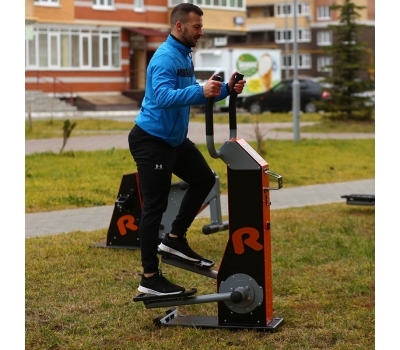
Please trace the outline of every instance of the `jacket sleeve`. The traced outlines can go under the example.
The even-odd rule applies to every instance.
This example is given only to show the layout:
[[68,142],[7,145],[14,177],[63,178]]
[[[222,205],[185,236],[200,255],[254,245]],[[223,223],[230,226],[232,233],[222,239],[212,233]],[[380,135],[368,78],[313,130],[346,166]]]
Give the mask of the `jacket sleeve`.
[[[189,86],[181,88],[177,88],[178,84],[176,72],[176,68],[173,63],[173,59],[170,60],[161,64],[153,65],[151,68],[151,82],[156,105],[160,108],[172,108],[205,104],[207,100],[204,96],[202,87],[196,82],[194,77],[188,77],[184,79],[193,79]],[[228,96],[228,90],[223,82],[223,84],[220,95],[214,100],[217,101],[222,100]]]

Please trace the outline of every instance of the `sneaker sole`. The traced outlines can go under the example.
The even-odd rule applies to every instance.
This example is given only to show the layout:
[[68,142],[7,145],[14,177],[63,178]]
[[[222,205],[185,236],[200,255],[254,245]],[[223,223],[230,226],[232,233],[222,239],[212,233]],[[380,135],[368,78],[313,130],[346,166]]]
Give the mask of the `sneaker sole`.
[[134,297],[133,300],[135,302],[143,302],[147,305],[148,305],[154,301],[157,302],[167,300],[183,300],[189,298],[195,294],[196,292],[197,294],[197,289],[195,288],[190,289],[192,290],[184,290],[186,291],[179,294],[173,295],[164,295],[160,296],[158,295],[144,294],[142,293]]
[[201,260],[199,259],[192,258],[188,256],[187,256],[180,252],[167,246],[165,246],[162,242],[158,247],[159,250],[170,254],[178,256],[186,260],[192,261],[194,262],[198,262]]
[[149,294],[161,296],[166,295],[171,295],[180,294],[184,292],[184,291],[173,292],[169,293],[164,293],[153,290],[142,286],[139,286],[138,289],[138,291],[145,294]]
[[189,257],[178,251],[167,246],[162,243],[158,246],[158,250],[181,258],[185,260],[200,264],[201,266],[210,267],[214,266],[214,262],[211,261],[203,258],[204,259],[196,259]]

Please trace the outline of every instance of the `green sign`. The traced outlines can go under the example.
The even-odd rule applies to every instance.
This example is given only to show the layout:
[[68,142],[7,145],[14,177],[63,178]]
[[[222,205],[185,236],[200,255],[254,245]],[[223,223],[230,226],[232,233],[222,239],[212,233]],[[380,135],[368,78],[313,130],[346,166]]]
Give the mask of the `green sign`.
[[257,73],[258,65],[257,60],[253,55],[245,53],[245,54],[240,55],[238,59],[237,60],[236,65],[237,71],[238,71],[248,77],[252,76]]

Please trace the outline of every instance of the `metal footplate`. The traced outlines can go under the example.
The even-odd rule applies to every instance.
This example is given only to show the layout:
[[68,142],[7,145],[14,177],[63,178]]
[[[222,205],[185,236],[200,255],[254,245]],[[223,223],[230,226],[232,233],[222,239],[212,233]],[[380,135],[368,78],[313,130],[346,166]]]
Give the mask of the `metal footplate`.
[[167,311],[167,316],[161,316],[153,320],[154,325],[159,326],[173,326],[194,327],[204,329],[208,329],[223,328],[231,330],[244,330],[242,329],[255,330],[261,332],[276,332],[284,323],[284,318],[275,318],[265,326],[234,324],[226,325],[219,325],[217,316],[206,316],[184,315],[178,315],[176,309],[172,309]]
[[196,288],[192,288],[191,290],[183,292],[183,293],[176,294],[162,295],[157,295],[147,294],[143,293],[136,296],[133,299],[134,302],[143,302],[146,306],[151,304],[154,303],[158,303],[164,301],[180,301],[192,296],[196,293],[197,293],[197,289]]
[[218,272],[210,268],[214,265],[208,267],[204,266],[201,262],[191,262],[187,260],[171,254],[161,251],[157,252],[161,255],[161,262],[177,267],[206,276],[212,278],[216,279]]
[[177,309],[176,308],[172,308],[166,311],[166,316],[160,316],[154,319],[153,318],[153,323],[155,326],[159,326],[163,324],[168,324],[173,318],[178,317]]
[[218,293],[177,299],[157,300],[152,301],[146,305],[147,308],[168,307],[172,307],[166,314],[166,316],[161,316],[152,321],[155,325],[176,326],[182,326],[202,328],[225,328],[234,330],[237,329],[255,329],[259,331],[268,331],[272,332],[278,329],[283,323],[283,319],[274,318],[266,322],[235,322],[231,320],[218,321],[218,317],[206,316],[178,315],[175,309],[176,306],[215,302],[222,302],[228,307],[231,313],[240,314],[252,314],[263,302],[264,295],[263,290],[251,276],[239,273],[231,276],[222,282]]

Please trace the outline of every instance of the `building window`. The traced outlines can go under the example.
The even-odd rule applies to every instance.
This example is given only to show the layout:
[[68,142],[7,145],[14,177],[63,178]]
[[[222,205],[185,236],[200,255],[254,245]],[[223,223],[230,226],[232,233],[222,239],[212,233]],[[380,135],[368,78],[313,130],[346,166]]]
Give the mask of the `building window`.
[[322,56],[317,58],[317,71],[320,72],[328,72],[332,71],[332,68],[328,67],[326,67],[332,65],[332,58],[327,56]]
[[318,6],[317,9],[317,20],[330,20],[331,18],[331,12],[329,6]]
[[114,9],[114,0],[93,0],[93,8],[96,9],[106,9],[104,10]]
[[317,45],[322,46],[328,46],[332,44],[332,31],[320,31],[318,32],[317,33]]
[[90,33],[81,33],[80,36],[80,64],[81,68],[90,68],[91,64],[91,52],[90,48],[91,44],[91,38],[89,34]]
[[218,46],[218,47],[222,46],[226,46],[228,42],[227,37],[215,37],[214,40],[214,46]]
[[59,0],[34,0],[34,4],[36,5],[47,6],[59,6]]
[[100,67],[100,37],[98,34],[98,32],[94,32],[91,39],[92,62],[92,66],[93,68],[97,68]]
[[245,5],[243,0],[182,0],[168,0],[168,5],[169,7],[173,7],[183,2],[184,3],[191,3],[197,5],[202,8],[223,9],[229,8],[232,9],[239,9],[244,11],[246,10]]
[[26,69],[78,69],[113,69],[120,68],[120,30],[83,30],[68,28],[55,29],[42,27],[38,28],[34,27],[34,34],[32,40],[26,40]]
[[[300,69],[310,69],[311,67],[311,55],[309,54],[301,54],[299,55],[298,56],[298,61],[297,61],[299,70]],[[294,55],[283,55],[282,64],[282,69],[294,69]]]
[[114,67],[118,68],[120,65],[120,59],[121,61],[120,52],[120,40],[119,35],[117,36],[111,36],[111,66]]
[[48,38],[47,33],[38,33],[38,63],[39,67],[48,67],[48,42]]
[[[293,8],[293,4],[277,4],[275,13],[276,13],[275,17],[283,17],[287,16],[292,18],[294,13]],[[309,3],[298,3],[297,6],[297,11],[296,15],[299,16],[306,16],[310,15],[310,7]]]
[[276,17],[279,17],[292,16],[292,5],[290,4],[279,4],[277,5],[276,6]]
[[36,47],[37,43],[37,38],[36,36],[32,36],[34,37],[30,40],[26,40],[26,45],[27,47],[25,51],[26,51],[26,66],[36,66],[37,64],[37,57],[36,53],[37,49]]
[[296,32],[298,32],[297,41],[300,42],[311,42],[311,32],[309,28],[301,28]]
[[60,37],[58,33],[49,33],[48,43],[49,47],[49,66],[52,68],[56,68],[60,66],[59,53],[60,52],[59,41]]
[[282,64],[282,68],[293,68],[292,59],[292,55],[283,55]]
[[71,67],[78,68],[80,67],[80,50],[81,52],[79,36],[80,38],[80,35],[79,30],[73,30],[70,35],[71,45],[71,51],[68,52],[68,54],[71,58]]
[[[289,29],[291,30],[277,30],[276,33],[275,38],[276,38],[275,42],[278,43],[293,42],[294,40],[293,34],[293,30]],[[297,32],[297,41],[300,42],[311,42],[311,32],[309,28],[299,28]]]
[[292,30],[277,30],[275,34],[276,42],[277,43],[291,42],[293,41]]
[[144,6],[144,0],[134,0],[134,11],[143,12],[145,11]]
[[298,67],[301,69],[307,69],[311,68],[311,56],[308,54],[302,54],[298,55]]
[[297,15],[302,16],[306,16],[310,14],[310,8],[309,3],[299,3],[297,6]]
[[111,62],[110,58],[111,44],[110,39],[108,36],[104,36],[102,35],[101,45],[101,49],[102,65],[107,67],[110,66],[110,62]]

